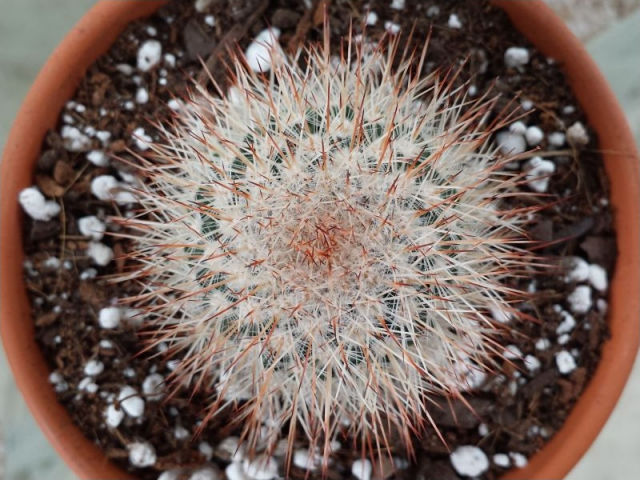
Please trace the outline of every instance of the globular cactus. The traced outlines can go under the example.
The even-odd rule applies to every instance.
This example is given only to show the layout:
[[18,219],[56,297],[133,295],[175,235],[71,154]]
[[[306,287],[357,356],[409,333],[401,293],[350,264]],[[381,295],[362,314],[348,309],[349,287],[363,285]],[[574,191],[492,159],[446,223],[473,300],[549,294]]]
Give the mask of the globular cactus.
[[327,461],[332,440],[347,436],[367,453],[399,446],[411,453],[413,440],[427,429],[439,429],[432,416],[432,400],[439,396],[458,397],[493,367],[501,351],[497,318],[509,317],[519,293],[504,281],[522,274],[533,260],[522,239],[528,209],[505,208],[505,198],[517,196],[520,177],[507,171],[490,138],[498,126],[487,121],[491,100],[472,101],[435,76],[419,76],[423,57],[398,58],[396,44],[391,42],[369,49],[352,45],[341,57],[330,57],[329,47],[312,47],[293,60],[275,52],[269,74],[247,72],[240,57],[233,62],[232,86],[226,95],[213,95],[200,88],[181,108],[173,124],[160,127],[162,140],[152,146],[152,159],[141,159],[147,181],[139,193],[142,214],[125,222],[135,245],[131,255],[140,267],[126,278],[139,280],[143,292],[131,301],[142,310],[154,343],[165,342],[176,361],[175,380],[210,397],[208,419],[232,407],[249,451],[272,447],[281,439],[305,439]]

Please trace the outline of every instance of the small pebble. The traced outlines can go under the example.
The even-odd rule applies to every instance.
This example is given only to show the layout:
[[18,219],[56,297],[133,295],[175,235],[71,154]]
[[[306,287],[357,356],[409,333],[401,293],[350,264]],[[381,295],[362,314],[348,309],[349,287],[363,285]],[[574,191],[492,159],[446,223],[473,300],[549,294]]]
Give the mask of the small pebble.
[[149,442],[135,442],[127,446],[129,453],[129,460],[132,466],[140,468],[152,467],[156,462],[156,453],[154,448]]
[[373,469],[371,462],[367,459],[358,459],[353,462],[351,470],[352,474],[359,480],[371,480]]
[[106,423],[109,427],[113,428],[117,428],[120,424],[124,418],[125,414],[122,410],[118,408],[113,404],[109,404],[105,410],[104,414]]
[[274,49],[277,45],[280,34],[280,30],[274,27],[266,29],[259,33],[251,44],[247,48],[245,55],[248,64],[251,69],[256,72],[268,72],[271,68],[272,55],[274,54]]
[[452,465],[458,474],[470,477],[476,477],[484,473],[488,470],[490,465],[487,456],[480,448],[473,446],[459,446],[454,452],[450,454],[450,460]]
[[526,171],[526,178],[528,186],[534,191],[540,193],[547,192],[550,180],[550,175],[554,173],[556,169],[555,163],[537,156],[532,158],[525,164],[524,168]]
[[23,209],[32,219],[40,221],[49,221],[60,213],[60,207],[57,202],[47,200],[37,187],[28,187],[20,192],[18,199]]
[[125,386],[121,388],[118,396],[118,400],[123,411],[128,415],[134,418],[140,418],[144,414],[145,404],[144,400],[140,397],[135,389],[129,386]]
[[99,315],[99,324],[101,328],[106,329],[113,329],[118,327],[120,322],[121,317],[121,313],[119,308],[113,307],[107,307],[100,310]]
[[99,150],[91,150],[86,156],[88,161],[95,165],[99,167],[105,167],[109,165],[109,159],[108,155],[104,152]]
[[213,448],[208,442],[204,441],[200,442],[198,446],[198,450],[205,458],[208,462],[213,456],[214,452]]
[[61,130],[61,135],[63,139],[65,148],[69,151],[74,152],[81,152],[89,150],[91,146],[91,139],[74,126],[64,125]]
[[513,461],[514,466],[517,468],[524,468],[528,463],[527,457],[523,454],[514,452],[510,452],[509,455]]
[[146,88],[141,87],[137,90],[136,95],[136,102],[140,104],[144,104],[148,103],[149,99],[149,94]]
[[101,240],[105,234],[106,228],[105,224],[99,219],[95,216],[87,216],[78,219],[78,229],[83,236],[88,237],[96,241]]
[[572,125],[571,125],[567,131],[567,140],[571,146],[581,147],[588,144],[590,140],[589,136],[584,126],[581,122],[576,122]]
[[378,20],[378,16],[377,13],[373,12],[369,12],[367,15],[366,20],[366,24],[370,26],[375,26]]
[[243,469],[245,474],[254,480],[272,480],[278,477],[278,464],[274,458],[265,456],[259,456],[253,460],[245,459],[243,463]]
[[506,454],[498,453],[500,454],[495,454],[492,458],[494,464],[502,468],[509,468],[511,464],[510,457]]
[[589,264],[585,260],[580,257],[574,256],[566,259],[566,263],[568,267],[568,270],[564,281],[571,282],[582,282],[586,281],[589,277]]
[[570,310],[575,313],[584,313],[588,312],[592,305],[592,301],[591,288],[587,286],[582,285],[575,288],[573,292],[566,298],[570,306]]
[[150,375],[145,378],[142,384],[142,390],[147,399],[151,401],[156,401],[161,399],[163,395],[164,389],[164,383],[165,381],[163,376],[157,373],[155,373]]
[[237,463],[231,463],[226,467],[225,472],[226,476],[228,480],[251,480],[245,475],[243,470],[241,464]]
[[608,282],[607,273],[605,269],[600,266],[596,264],[591,264],[588,268],[588,279],[593,288],[600,292],[605,292],[608,287]]
[[142,44],[137,53],[137,68],[145,73],[158,65],[162,57],[162,44],[156,40],[148,40]]
[[458,29],[462,28],[462,24],[459,18],[456,14],[451,14],[448,20],[448,27],[454,29]]
[[496,136],[496,141],[501,153],[505,155],[516,155],[525,152],[527,148],[526,142],[524,136],[507,131],[501,131]]
[[197,470],[192,473],[188,478],[188,480],[222,480],[222,477],[219,472],[215,469],[211,467],[205,467]]
[[564,133],[560,132],[553,132],[549,134],[547,138],[550,146],[557,148],[560,148],[564,146],[566,142],[566,137]]
[[113,260],[114,256],[113,250],[108,246],[102,243],[96,242],[90,242],[87,249],[87,254],[93,261],[96,265],[101,266],[106,266]]
[[525,48],[519,47],[509,47],[505,52],[504,57],[504,61],[507,67],[512,68],[519,68],[524,66],[528,64],[530,59],[529,51]]
[[544,132],[539,127],[535,126],[531,126],[526,129],[525,136],[527,143],[530,147],[535,147],[539,145],[544,139]]
[[104,365],[101,361],[97,360],[89,360],[85,365],[84,369],[84,373],[89,376],[97,376],[101,374],[104,370]]
[[150,145],[153,141],[152,137],[148,135],[143,127],[138,127],[133,131],[132,138],[137,148],[142,151],[147,151],[150,147]]
[[385,30],[392,35],[397,35],[401,30],[401,26],[391,21],[386,21],[385,24]]
[[566,375],[572,372],[577,366],[574,357],[570,353],[565,350],[562,350],[555,355],[555,359],[558,370],[561,374]]

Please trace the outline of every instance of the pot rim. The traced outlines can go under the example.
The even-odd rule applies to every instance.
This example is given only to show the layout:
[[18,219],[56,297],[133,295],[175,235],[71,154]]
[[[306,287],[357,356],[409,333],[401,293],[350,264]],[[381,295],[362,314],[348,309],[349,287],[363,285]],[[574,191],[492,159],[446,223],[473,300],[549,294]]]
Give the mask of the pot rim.
[[[604,345],[601,359],[594,375],[560,430],[530,461],[524,469],[509,472],[503,478],[507,480],[545,480],[564,477],[586,452],[606,422],[621,394],[634,362],[640,339],[640,224],[636,213],[640,202],[640,165],[634,139],[619,104],[605,79],[578,39],[542,0],[519,2],[511,0],[491,0],[494,4],[506,11],[516,27],[541,51],[562,63],[566,77],[589,121],[598,134],[609,179],[619,255],[610,288],[608,321],[613,335]],[[117,2],[101,0],[78,22],[52,54],[39,74],[23,103],[8,137],[0,169],[1,206],[0,277],[0,326],[4,348],[17,384],[28,406],[43,432],[66,463],[80,478],[134,478],[109,462],[103,452],[82,434],[72,421],[69,413],[57,402],[55,393],[48,381],[49,369],[33,335],[33,323],[15,320],[31,318],[30,309],[22,279],[22,215],[17,200],[18,191],[32,184],[32,171],[47,129],[55,126],[60,110],[82,79],[87,68],[108,49],[126,25],[135,19],[149,15],[167,0],[124,0]],[[537,35],[541,28],[545,35]]]

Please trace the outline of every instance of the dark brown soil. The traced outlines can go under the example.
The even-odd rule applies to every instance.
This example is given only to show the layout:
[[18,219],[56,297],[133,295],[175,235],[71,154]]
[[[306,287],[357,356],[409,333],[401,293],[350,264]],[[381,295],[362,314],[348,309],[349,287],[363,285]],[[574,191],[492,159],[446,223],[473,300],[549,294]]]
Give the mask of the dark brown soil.
[[[40,343],[53,369],[61,374],[69,387],[58,395],[81,429],[123,468],[136,471],[141,479],[155,479],[160,471],[178,466],[195,467],[207,460],[197,449],[202,440],[214,446],[230,433],[222,421],[211,423],[199,438],[176,439],[175,428],[182,425],[193,434],[204,410],[201,398],[190,401],[183,392],[164,402],[147,401],[143,422],[126,419],[117,430],[105,427],[103,412],[109,395],[116,395],[123,383],[138,387],[150,372],[169,373],[165,359],[139,354],[141,342],[135,327],[125,325],[113,331],[98,328],[97,311],[136,289],[135,285],[109,285],[100,277],[81,280],[81,273],[95,267],[100,275],[109,275],[125,267],[121,258],[104,268],[94,266],[86,254],[87,240],[78,232],[77,219],[87,215],[109,216],[124,213],[111,203],[98,201],[90,192],[91,179],[127,168],[114,159],[109,167],[98,168],[86,160],[85,153],[68,152],[56,129],[48,134],[33,180],[47,196],[57,198],[64,207],[60,218],[47,222],[24,221],[24,243],[28,259],[25,274]],[[168,101],[182,93],[189,81],[201,71],[198,56],[207,57],[236,25],[243,24],[236,41],[243,49],[253,36],[269,24],[282,29],[281,45],[296,41],[296,31],[312,41],[321,37],[317,27],[298,29],[299,22],[307,20],[304,3],[297,0],[271,0],[255,23],[245,21],[266,2],[259,0],[214,0],[206,13],[195,12],[192,1],[175,0],[150,18],[131,25],[113,46],[88,72],[72,100],[86,108],[69,108],[63,112],[74,125],[111,133],[106,151],[131,160],[132,132],[140,126],[153,136],[152,122],[169,114]],[[449,447],[478,444],[487,454],[517,452],[531,457],[559,429],[598,364],[601,344],[609,335],[604,312],[595,308],[584,315],[576,315],[577,325],[564,345],[557,344],[555,331],[561,319],[554,305],[568,309],[566,298],[575,286],[556,274],[535,278],[536,291],[521,309],[541,321],[519,323],[509,343],[541,360],[540,370],[531,374],[519,360],[469,398],[477,416],[455,403],[436,414]],[[515,109],[523,98],[531,101],[536,108],[523,119],[527,124],[540,126],[545,132],[564,131],[577,120],[587,123],[562,74],[561,67],[533,50],[530,64],[522,71],[507,69],[502,55],[509,46],[529,46],[501,12],[487,5],[487,1],[408,0],[404,13],[389,8],[390,0],[374,0],[367,3],[380,16],[377,24],[367,29],[373,39],[383,34],[385,20],[396,21],[406,33],[415,26],[414,42],[419,46],[432,30],[427,69],[445,71],[463,64],[460,82],[470,82],[481,94],[490,88],[502,95],[495,112],[511,103]],[[539,253],[555,264],[560,257],[579,255],[606,268],[611,275],[615,257],[615,241],[607,202],[608,188],[594,132],[590,132],[591,142],[584,148],[556,157],[557,172],[552,178],[548,194],[558,203],[542,212],[530,236],[541,242]],[[388,478],[420,480],[443,480],[459,478],[450,465],[448,449],[431,432],[418,442],[417,464]],[[152,37],[147,27],[153,26],[165,52],[176,56],[176,68],[165,65],[146,73],[124,74],[118,64],[135,65],[139,42]],[[333,42],[348,34],[350,18],[356,19],[356,32],[366,11],[364,0],[331,1],[330,13]],[[154,443],[159,459],[153,468],[134,470],[128,465],[126,445],[142,439]],[[351,461],[360,454],[346,440],[329,475],[334,479],[351,478]],[[83,369],[88,359],[100,359],[107,367],[96,379],[98,393],[79,392],[78,384],[85,376]],[[562,349],[573,352],[579,367],[566,377],[559,373],[553,356]],[[112,246],[117,255],[126,252],[126,243],[107,236],[103,241]],[[134,99],[140,86],[148,89],[149,101],[141,106]],[[448,28],[447,20],[454,11],[464,26],[460,29]],[[493,464],[483,478],[493,479],[505,471]],[[551,341],[547,350],[536,350],[535,342],[544,337]],[[317,478],[294,467],[290,478]],[[62,261],[58,269],[45,262],[53,255]],[[204,21],[207,14],[215,15],[214,28]],[[111,340],[113,348],[100,347],[101,340]],[[427,15],[433,5],[439,5],[439,13]],[[92,148],[101,148],[101,141],[94,138]],[[594,303],[604,296],[594,291]],[[520,283],[525,290],[533,278]],[[164,75],[166,86],[157,80]]]

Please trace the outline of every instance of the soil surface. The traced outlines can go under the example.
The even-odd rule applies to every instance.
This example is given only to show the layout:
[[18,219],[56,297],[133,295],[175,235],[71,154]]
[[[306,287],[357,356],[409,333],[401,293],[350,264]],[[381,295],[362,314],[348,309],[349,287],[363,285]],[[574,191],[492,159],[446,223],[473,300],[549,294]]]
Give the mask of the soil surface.
[[[124,270],[127,243],[108,233],[101,241],[112,248],[116,259],[103,268],[87,255],[90,240],[78,230],[78,218],[94,214],[103,220],[128,212],[110,202],[100,201],[90,192],[91,179],[107,173],[127,181],[127,161],[133,161],[140,129],[155,139],[154,122],[171,114],[171,99],[180,96],[202,70],[199,60],[232,44],[244,49],[256,34],[271,24],[281,30],[280,44],[294,49],[301,41],[321,39],[321,26],[313,24],[304,2],[296,0],[213,0],[202,13],[195,10],[193,0],[173,1],[153,16],[130,25],[110,50],[90,68],[71,102],[61,114],[58,127],[47,135],[34,175],[34,184],[63,207],[60,216],[47,222],[24,219],[25,275],[39,342],[58,378],[53,379],[59,398],[88,437],[97,443],[113,461],[144,479],[156,479],[160,472],[179,467],[186,473],[204,463],[224,471],[229,455],[216,446],[233,432],[221,416],[196,438],[192,437],[202,417],[204,399],[192,399],[183,391],[162,399],[144,397],[144,413],[139,419],[128,415],[116,429],[106,426],[104,412],[126,384],[138,390],[150,374],[170,375],[172,366],[157,351],[139,355],[142,337],[134,319],[121,322],[119,328],[106,330],[98,326],[99,310],[136,291],[136,285],[109,285],[104,277]],[[603,267],[611,275],[615,259],[615,242],[607,200],[608,188],[595,134],[587,128],[589,143],[578,147],[550,142],[553,132],[564,132],[577,121],[586,121],[562,74],[562,66],[536,52],[510,24],[505,15],[484,1],[407,0],[404,10],[391,9],[391,1],[333,0],[328,7],[333,43],[348,34],[351,18],[358,34],[369,11],[377,13],[377,23],[367,26],[367,35],[375,41],[396,23],[403,35],[414,29],[412,41],[419,48],[431,31],[426,73],[461,68],[458,82],[479,96],[488,90],[501,95],[494,111],[517,108],[524,124],[539,126],[545,134],[538,149],[553,152],[556,169],[545,197],[534,201],[555,203],[538,214],[531,235],[547,262],[560,266],[563,258],[577,256]],[[557,330],[572,307],[567,299],[577,286],[560,273],[522,280],[517,285],[532,294],[520,309],[539,321],[517,322],[508,341],[522,352],[468,399],[476,414],[457,402],[444,402],[435,420],[442,428],[448,448],[432,433],[419,440],[415,463],[377,471],[378,478],[445,480],[460,478],[450,462],[450,452],[463,444],[479,446],[492,464],[481,478],[496,479],[507,469],[495,463],[494,454],[508,454],[511,466],[536,453],[561,426],[598,364],[601,344],[607,338],[606,293],[592,288],[593,306],[585,313],[572,312],[577,325],[561,335]],[[360,454],[348,439],[336,453],[328,478],[352,479],[351,464]],[[159,40],[163,56],[158,66],[144,73],[136,68],[138,49],[146,40]],[[129,445],[143,441],[152,442],[158,458],[151,468],[134,468],[129,461]],[[504,51],[513,46],[529,48],[530,60],[522,69],[505,66]],[[88,139],[76,152],[60,134],[64,126],[77,127]],[[567,351],[577,366],[565,375],[559,371],[556,356]],[[110,155],[109,165],[99,167],[87,160],[87,152],[97,150]],[[292,467],[289,478],[320,478],[318,474]],[[90,376],[84,370],[89,360],[101,361],[105,369]],[[214,77],[224,77],[221,63],[214,59],[209,62]],[[529,355],[538,360],[537,369],[522,360]],[[117,233],[118,226],[107,222],[108,232]],[[455,13],[460,29],[450,18]]]

